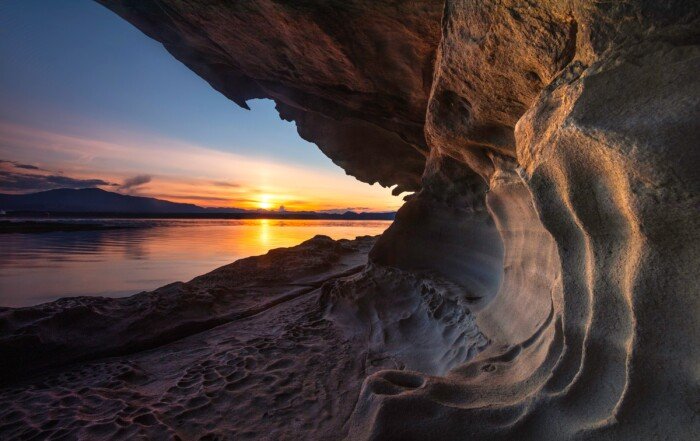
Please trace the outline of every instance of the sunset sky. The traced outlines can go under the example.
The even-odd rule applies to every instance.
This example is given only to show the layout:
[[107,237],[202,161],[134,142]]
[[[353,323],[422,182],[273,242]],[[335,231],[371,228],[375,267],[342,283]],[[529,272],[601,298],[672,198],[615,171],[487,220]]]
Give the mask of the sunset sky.
[[169,55],[164,48],[103,7],[90,0],[8,0],[0,3],[0,193],[23,193],[62,187],[78,188],[96,186],[106,190],[208,206],[276,209],[283,205],[288,210],[331,210],[382,211],[398,209],[402,201],[385,188],[365,184],[347,176],[314,146],[298,137],[294,124],[280,120],[271,100],[250,100],[251,111],[242,110]]

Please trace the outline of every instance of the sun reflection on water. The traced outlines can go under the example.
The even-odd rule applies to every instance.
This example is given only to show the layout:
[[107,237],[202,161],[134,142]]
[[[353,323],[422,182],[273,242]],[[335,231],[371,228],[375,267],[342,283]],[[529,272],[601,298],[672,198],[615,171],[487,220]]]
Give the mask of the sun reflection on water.
[[143,228],[96,231],[46,233],[37,235],[9,234],[3,238],[0,260],[0,306],[27,306],[67,296],[86,295],[101,295],[118,297],[156,288],[177,280],[186,281],[240,258],[263,254],[273,248],[294,246],[318,234],[324,234],[336,239],[379,234],[391,224],[387,221],[342,221],[308,220],[175,220],[164,221],[142,220],[128,220],[130,224],[156,225]]
[[258,233],[259,242],[262,246],[267,247],[270,242],[270,219],[260,219],[259,222],[259,235]]

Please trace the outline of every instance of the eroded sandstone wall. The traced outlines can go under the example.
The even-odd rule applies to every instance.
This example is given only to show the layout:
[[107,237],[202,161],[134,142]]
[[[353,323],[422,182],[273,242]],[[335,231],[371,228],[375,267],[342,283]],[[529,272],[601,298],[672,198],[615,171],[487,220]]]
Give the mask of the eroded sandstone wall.
[[[501,290],[484,312],[477,312],[477,324],[493,345],[445,377],[425,377],[401,393],[383,394],[371,391],[388,380],[380,373],[369,379],[356,415],[354,432],[359,438],[418,439],[433,436],[441,426],[444,438],[588,439],[691,438],[698,433],[695,408],[678,405],[697,401],[698,355],[692,347],[698,342],[698,294],[693,267],[698,263],[697,178],[700,93],[697,6],[686,2],[605,4],[572,3],[472,2],[449,1],[425,130],[430,147],[465,163],[489,182],[492,211],[507,250],[506,271],[523,271],[531,258],[537,259],[539,270],[511,284],[506,274]],[[513,241],[516,232],[531,224],[523,188],[528,189],[539,218],[549,234],[527,231],[526,247],[518,247]],[[527,290],[527,282],[541,276],[548,282],[509,306],[505,301]],[[423,424],[408,424],[400,417],[413,411],[412,419],[424,415]],[[501,175],[521,177],[504,190]],[[547,262],[558,261],[549,271]]]
[[387,1],[250,1],[231,2],[99,0],[163,44],[175,56],[241,106],[249,98],[273,97],[283,118],[296,120],[300,135],[312,141],[349,173],[364,181],[415,191],[370,255],[370,264],[361,275],[328,288],[323,298],[328,320],[366,340],[380,371],[367,378],[348,426],[350,439],[693,439],[700,431],[697,415],[700,385],[697,268],[700,257],[698,214],[698,142],[700,131],[700,9],[697,2],[685,0],[597,2],[583,0]]

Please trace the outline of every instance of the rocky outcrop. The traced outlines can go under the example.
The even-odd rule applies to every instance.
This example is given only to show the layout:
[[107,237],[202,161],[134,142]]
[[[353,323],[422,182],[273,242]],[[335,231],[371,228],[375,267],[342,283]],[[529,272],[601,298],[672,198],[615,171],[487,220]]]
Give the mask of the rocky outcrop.
[[80,297],[63,298],[53,302],[25,308],[0,308],[0,385],[62,366],[103,357],[128,354],[161,346],[176,340],[228,323],[256,315],[268,309],[319,289],[327,280],[359,272],[374,241],[372,237],[335,241],[326,236],[317,236],[295,247],[275,249],[264,255],[242,259],[187,282],[176,282],[150,292],[143,292],[126,298]]
[[[91,310],[58,302],[15,310],[10,315],[13,324],[23,315],[24,323],[14,328],[14,335],[39,334],[36,344],[24,346],[24,353],[34,352],[31,364],[24,365],[24,377],[0,386],[0,439],[137,439],[160,440],[187,439],[336,439],[348,431],[343,424],[349,417],[368,369],[364,362],[362,341],[348,338],[327,319],[319,305],[320,284],[325,278],[342,279],[344,274],[361,271],[355,264],[363,262],[375,238],[334,241],[327,237],[318,236],[296,247],[274,250],[266,255],[243,259],[190,282],[180,292],[164,289],[116,300],[121,306],[105,299],[96,299]],[[67,360],[51,348],[60,339],[65,350],[75,354],[75,348],[94,349],[97,341],[107,348],[130,341],[137,329],[143,338],[165,335],[171,326],[183,323],[183,319],[216,320],[224,309],[231,313],[216,326],[191,331],[174,341],[164,341],[149,350],[122,347],[122,354],[46,370],[46,365]],[[114,314],[99,314],[98,306],[106,304],[136,317],[116,320]],[[73,317],[55,326],[59,310],[64,310]],[[207,294],[216,300],[210,304],[202,300]],[[2,336],[7,336],[7,321],[3,321]],[[7,359],[3,352],[5,366],[18,360]],[[89,325],[103,321],[99,329]],[[35,363],[44,365],[37,373]],[[196,296],[182,291],[198,292]],[[132,334],[123,328],[128,324]]]
[[[700,134],[700,83],[694,73],[700,66],[698,7],[685,2],[629,2],[622,4],[484,2],[447,1],[444,29],[426,121],[426,136],[432,151],[457,159],[483,178],[489,189],[485,199],[505,249],[503,282],[490,304],[475,312],[477,326],[492,344],[469,361],[442,377],[421,375],[403,387],[387,388],[390,377],[380,372],[367,380],[352,422],[351,437],[359,439],[427,439],[439,432],[443,439],[692,439],[698,432],[696,405],[680,408],[677,404],[698,402],[698,353],[692,349],[700,337],[694,311],[698,310],[697,282],[692,267],[698,263],[697,178],[698,151],[693,140]],[[433,190],[425,185],[417,199]]]
[[[296,121],[300,135],[312,141],[348,173],[364,181],[415,191],[371,252],[367,267],[351,277],[329,282],[318,299],[325,323],[350,343],[346,349],[364,351],[363,385],[350,416],[345,407],[329,416],[341,420],[348,439],[510,439],[533,440],[588,439],[695,439],[700,430],[697,414],[700,397],[697,267],[700,257],[697,140],[700,136],[700,7],[687,0],[606,2],[541,0],[431,1],[242,1],[223,4],[192,0],[170,1],[99,0],[166,46],[167,50],[240,106],[255,97],[273,98],[282,117]],[[324,438],[330,430],[306,431],[305,436]]]

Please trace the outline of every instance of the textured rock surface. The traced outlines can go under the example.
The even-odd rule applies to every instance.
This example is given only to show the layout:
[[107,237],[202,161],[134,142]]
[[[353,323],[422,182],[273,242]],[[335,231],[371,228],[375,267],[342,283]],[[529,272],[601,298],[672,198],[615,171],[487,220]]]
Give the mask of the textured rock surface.
[[430,148],[465,163],[488,183],[487,203],[505,247],[503,284],[492,302],[476,314],[478,328],[493,343],[472,360],[441,377],[421,376],[400,393],[383,394],[375,387],[390,381],[380,372],[367,380],[352,420],[351,437],[363,439],[426,439],[437,435],[444,439],[693,439],[698,434],[698,376],[698,306],[697,276],[692,268],[699,263],[697,137],[700,133],[698,7],[688,2],[635,2],[596,4],[585,2],[473,2],[447,1],[443,35],[425,127]]
[[[360,272],[375,238],[335,241],[319,235],[296,247],[272,250],[267,255],[243,259],[188,282],[122,299],[77,299],[2,311],[2,338],[3,382],[0,386],[0,439],[281,439],[336,439],[348,431],[344,424],[351,413],[364,377],[378,368],[366,365],[366,342],[356,338],[324,319],[324,309],[320,307],[321,283],[328,279],[343,279],[344,274]],[[94,358],[118,350],[119,356],[49,368],[81,358]],[[190,329],[182,329],[177,341],[170,335],[174,326],[190,323]],[[153,349],[141,350],[147,338],[160,339]],[[14,338],[32,339],[20,346],[9,343]]]
[[[361,340],[353,341],[324,319],[318,300],[321,289],[317,287],[276,304],[265,304],[271,298],[276,298],[281,287],[278,283],[301,273],[318,277],[336,277],[347,269],[347,261],[327,262],[324,268],[306,266],[306,260],[334,256],[333,248],[340,248],[342,257],[364,259],[373,239],[335,242],[326,237],[318,237],[300,246],[239,261],[190,283],[213,296],[229,297],[213,289],[222,278],[226,282],[257,279],[245,296],[232,295],[220,305],[232,311],[256,303],[262,307],[253,315],[231,317],[221,325],[145,351],[131,350],[125,355],[72,365],[13,382],[0,388],[0,439],[138,439],[161,440],[184,439],[336,439],[347,431],[342,425],[351,413],[365,373]],[[91,346],[95,334],[83,333],[85,315],[90,318],[91,312],[68,309],[78,321],[53,329],[54,336],[73,338],[72,347]],[[182,313],[169,308],[153,312],[147,303],[140,302],[141,308],[133,307],[128,312],[141,315],[149,310],[155,325],[138,325],[142,335],[158,333],[164,321],[178,322]],[[207,316],[208,312],[194,299],[157,290],[148,295],[163,305],[176,303],[193,315]],[[113,339],[121,338],[120,330],[105,327],[101,330]],[[46,332],[47,324],[38,319],[35,326]],[[275,272],[263,270],[273,262]],[[44,352],[40,343],[31,350]],[[53,303],[45,307],[59,308],[64,305]],[[294,292],[295,287],[287,286],[285,290]],[[41,310],[27,307],[24,312]],[[142,301],[142,294],[131,298]],[[266,276],[258,277],[260,268]]]
[[600,4],[551,2],[447,2],[443,34],[425,131],[431,148],[463,162],[485,179],[491,189],[485,197],[505,247],[503,284],[492,302],[476,314],[478,328],[493,343],[472,360],[442,377],[423,376],[400,393],[383,394],[375,387],[388,381],[383,372],[367,379],[352,421],[351,436],[363,439],[426,439],[438,434],[445,439],[693,439],[700,431],[698,416],[698,364],[698,306],[697,276],[692,268],[699,262],[697,137],[700,133],[700,81],[695,73],[700,67],[698,7],[687,2],[633,2]]
[[[365,360],[353,386],[339,385],[329,402],[355,394],[354,409],[342,406],[328,410],[329,426],[304,428],[301,438],[325,438],[339,423],[348,439],[509,439],[532,440],[589,439],[696,439],[700,429],[699,280],[700,247],[698,159],[700,124],[700,5],[687,0],[596,2],[586,0],[382,1],[243,1],[237,2],[100,0],[165,46],[170,52],[238,104],[255,97],[275,98],[282,117],[296,121],[301,135],[311,140],[349,173],[363,180],[416,191],[370,254],[370,264],[354,276],[328,283],[313,310],[336,341]],[[292,412],[271,420],[270,426],[296,421]],[[264,427],[264,416],[245,427]]]
[[325,236],[318,236],[295,247],[271,250],[266,255],[242,259],[198,277],[187,283],[177,282],[150,292],[145,292],[126,298],[82,297],[66,298],[33,307],[0,309],[0,383],[4,383],[20,375],[26,375],[78,361],[133,352],[154,347],[233,321],[257,314],[276,305],[318,289],[326,280],[347,273],[358,272],[364,263],[364,256],[375,241],[369,237],[351,241],[335,241]]
[[313,142],[348,173],[365,182],[378,182],[386,186],[398,184],[402,189],[414,190],[418,188],[427,150],[423,130],[436,50],[440,37],[440,20],[443,8],[442,0],[376,2],[371,0],[294,1],[248,0],[230,2],[190,1],[105,1],[100,1],[164,45],[169,52],[205,79],[216,89],[243,107],[247,107],[245,101],[252,98],[273,98],[283,118],[296,121],[300,136]]

